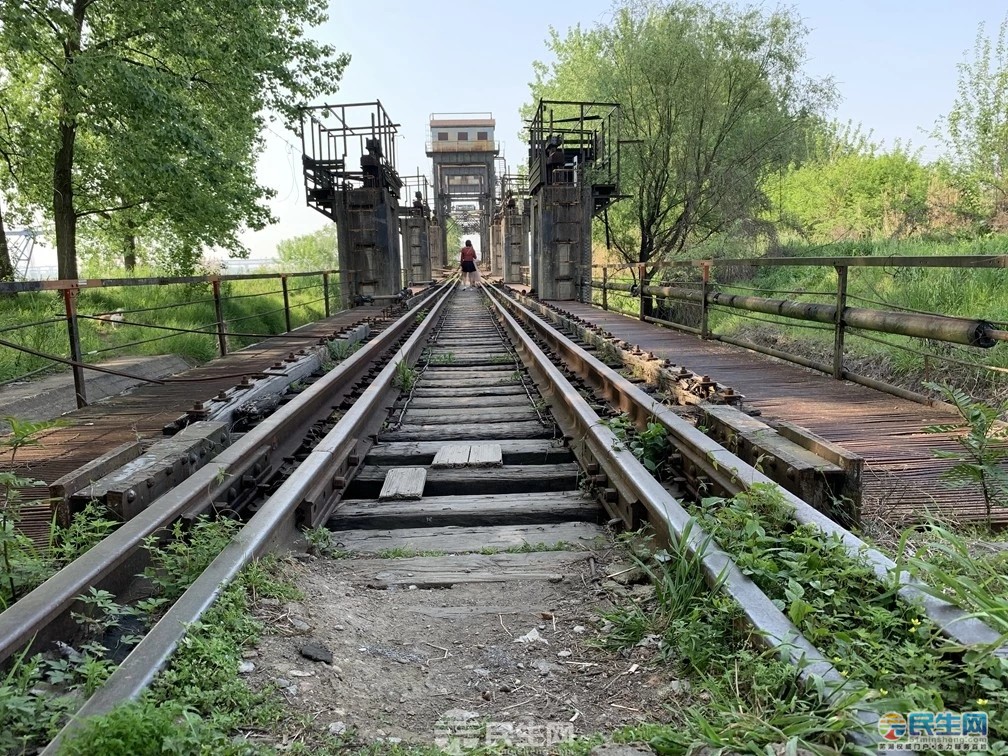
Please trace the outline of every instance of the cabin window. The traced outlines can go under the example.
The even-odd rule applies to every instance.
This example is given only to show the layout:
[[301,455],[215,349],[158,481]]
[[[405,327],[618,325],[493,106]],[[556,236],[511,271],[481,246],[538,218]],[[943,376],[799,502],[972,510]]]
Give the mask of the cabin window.
[[459,131],[457,136],[457,140],[460,141],[468,141],[468,132],[463,132]]
[[437,135],[437,140],[440,141],[448,141],[448,133],[446,132],[438,132]]
[[488,141],[488,131],[478,131],[477,134],[477,141]]

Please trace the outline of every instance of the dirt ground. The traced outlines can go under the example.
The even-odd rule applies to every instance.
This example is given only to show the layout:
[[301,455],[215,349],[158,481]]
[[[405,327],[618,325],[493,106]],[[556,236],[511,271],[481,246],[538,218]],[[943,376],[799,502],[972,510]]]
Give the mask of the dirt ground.
[[[438,557],[370,560],[361,574],[362,559],[332,559],[302,555],[287,562],[284,570],[305,596],[301,603],[260,602],[256,611],[271,630],[249,654],[243,669],[254,687],[278,685],[293,711],[308,715],[313,723],[300,734],[308,745],[330,733],[358,743],[392,742],[435,744],[453,753],[490,742],[542,748],[570,737],[606,733],[629,723],[668,721],[678,699],[689,694],[689,683],[671,678],[658,662],[657,637],[620,652],[597,646],[606,623],[599,614],[619,604],[646,597],[651,586],[627,584],[632,571],[609,550],[602,552],[547,552],[470,558],[509,562],[509,581],[445,584],[446,580],[384,586],[372,577],[385,566],[399,571],[436,566]],[[311,661],[301,653],[309,642],[322,647],[316,653],[332,652],[332,661]],[[527,568],[537,579],[514,577]]]

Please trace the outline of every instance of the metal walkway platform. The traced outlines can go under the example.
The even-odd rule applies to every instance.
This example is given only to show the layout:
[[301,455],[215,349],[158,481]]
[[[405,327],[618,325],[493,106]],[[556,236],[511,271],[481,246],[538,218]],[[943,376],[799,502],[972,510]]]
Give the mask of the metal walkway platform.
[[[863,515],[898,524],[932,515],[964,521],[985,518],[982,495],[970,488],[953,488],[939,478],[950,462],[934,458],[934,450],[958,450],[958,445],[946,435],[927,434],[922,429],[933,424],[954,422],[957,417],[939,408],[926,406],[790,364],[747,350],[711,341],[574,301],[549,303],[602,327],[617,337],[734,388],[746,396],[746,407],[760,410],[764,416],[789,420],[865,458]],[[1008,509],[999,506],[992,514],[993,523],[1008,525]]]

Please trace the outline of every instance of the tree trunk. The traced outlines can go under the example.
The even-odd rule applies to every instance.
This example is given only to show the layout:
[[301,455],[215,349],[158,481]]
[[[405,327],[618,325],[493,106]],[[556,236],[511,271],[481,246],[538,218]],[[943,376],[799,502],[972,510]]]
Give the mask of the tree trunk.
[[135,272],[136,264],[136,236],[132,233],[127,233],[124,238],[124,263],[126,272],[131,275]]
[[76,133],[76,124],[62,123],[60,127],[61,143],[55,157],[53,185],[53,204],[57,250],[58,278],[63,279],[78,279],[76,251],[76,231],[77,219],[74,206],[72,174]]
[[14,281],[14,270],[11,262],[3,216],[3,209],[0,205],[0,281]]
[[71,111],[67,105],[75,99],[77,86],[74,82],[74,67],[76,55],[80,53],[82,36],[88,0],[74,0],[73,7],[74,26],[63,41],[65,68],[63,73],[72,92],[64,94],[61,105],[59,133],[60,141],[54,162],[53,183],[53,205],[57,252],[58,275],[60,279],[76,279],[78,275],[76,248],[77,217],[74,205],[73,171],[77,121],[77,110]]

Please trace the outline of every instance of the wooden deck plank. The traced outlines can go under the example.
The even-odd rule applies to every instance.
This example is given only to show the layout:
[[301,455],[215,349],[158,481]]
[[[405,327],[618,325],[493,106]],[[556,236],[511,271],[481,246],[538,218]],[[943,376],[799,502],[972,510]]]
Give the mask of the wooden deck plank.
[[407,468],[391,468],[383,476],[383,483],[378,498],[382,501],[409,499],[420,499],[423,495],[427,473],[426,468],[418,467],[411,467]]
[[[568,301],[554,303],[562,309],[600,326],[613,335],[701,375],[708,375],[746,396],[746,407],[760,410],[764,418],[782,418],[865,458],[862,514],[898,524],[936,514],[962,521],[984,519],[983,497],[977,490],[950,488],[941,478],[952,462],[934,457],[934,450],[958,450],[955,440],[947,434],[924,434],[927,425],[955,422],[958,417],[939,408],[927,406],[774,359],[758,353],[708,340],[581,303]],[[995,522],[1008,523],[1008,508],[995,509]]]
[[434,551],[449,553],[478,552],[488,549],[553,548],[563,547],[590,548],[599,544],[605,537],[605,529],[595,524],[576,522],[543,525],[470,527],[451,526],[436,528],[381,530],[340,530],[334,535],[342,547],[356,553],[378,553],[392,549],[407,549],[419,552]]
[[[560,439],[511,440],[502,439],[493,442],[501,446],[503,463],[508,465],[519,464],[547,464],[573,461],[573,453]],[[365,460],[366,464],[393,466],[429,465],[444,444],[439,441],[404,441],[379,443],[369,450]]]
[[419,588],[447,588],[458,584],[538,581],[559,582],[566,576],[576,572],[587,562],[590,555],[582,551],[551,551],[547,552],[450,555],[434,557],[408,557],[393,559],[356,559],[346,563],[353,568],[348,571],[354,583],[377,589],[385,589],[415,585]]
[[333,514],[329,521],[329,528],[368,529],[395,527],[408,528],[453,525],[484,525],[527,524],[572,521],[598,522],[602,509],[593,499],[585,498],[578,491],[568,492],[544,492],[531,494],[430,496],[414,501],[386,501],[371,499],[345,500]]
[[463,467],[469,462],[470,446],[467,444],[449,444],[444,446],[438,451],[433,460],[431,466],[437,468],[446,468]]
[[470,446],[470,452],[468,462],[468,466],[473,467],[500,467],[503,465],[502,456],[502,450],[500,444],[485,443],[481,444],[474,444]]
[[[425,493],[429,496],[456,495],[462,492],[473,495],[498,493],[504,491],[511,493],[527,493],[549,491],[578,490],[580,468],[575,463],[547,465],[516,465],[507,467],[474,469],[467,468],[451,469],[432,468],[426,472]],[[347,498],[373,498],[378,496],[389,469],[377,466],[365,466],[350,483],[345,494]]]

